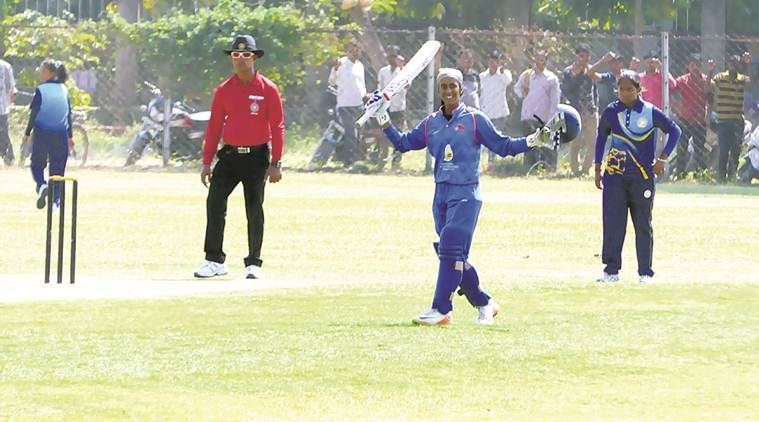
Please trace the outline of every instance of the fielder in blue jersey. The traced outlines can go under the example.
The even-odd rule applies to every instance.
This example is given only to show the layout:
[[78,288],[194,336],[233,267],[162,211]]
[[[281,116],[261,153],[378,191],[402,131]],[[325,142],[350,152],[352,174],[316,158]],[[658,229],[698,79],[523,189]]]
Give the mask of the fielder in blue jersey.
[[[635,230],[639,280],[643,283],[652,281],[654,273],[652,269],[653,232],[651,223],[655,188],[655,178],[663,173],[668,157],[675,147],[681,134],[681,129],[656,106],[640,99],[641,87],[638,75],[634,72],[624,71],[618,79],[618,100],[612,103],[604,110],[599,123],[595,148],[595,184],[598,189],[602,189],[603,229],[602,263],[606,264],[599,282],[615,282],[619,280],[619,271],[621,267],[621,257],[629,211]],[[655,160],[655,151],[657,143],[657,127],[668,135],[668,140],[660,155]],[[611,143],[603,173],[601,165],[606,141],[611,134]]]
[[[539,129],[528,137],[510,138],[497,131],[488,117],[478,110],[465,106],[460,99],[463,93],[463,77],[459,69],[441,68],[437,80],[442,106],[439,110],[423,119],[414,129],[406,133],[400,133],[390,122],[389,117],[385,111],[378,113],[375,118],[383,128],[386,136],[399,152],[427,149],[435,159],[434,174],[436,185],[432,209],[436,230],[440,240],[434,244],[439,260],[438,278],[431,309],[413,319],[413,323],[425,325],[443,325],[451,322],[452,300],[457,289],[480,312],[476,322],[491,325],[500,307],[481,289],[476,269],[467,261],[472,239],[482,204],[479,188],[480,160],[483,145],[500,156],[515,155],[528,151],[534,147],[551,145],[549,129]],[[372,100],[378,100],[380,94],[375,92]]]
[[[27,143],[33,131],[30,168],[35,181],[38,195],[37,208],[41,209],[45,207],[48,186],[44,176],[44,168],[49,164],[49,175],[64,176],[69,149],[73,145],[72,132],[72,119],[70,101],[65,83],[68,77],[65,65],[57,60],[45,59],[39,67],[40,83],[37,87],[30,108],[30,116],[23,143]],[[58,202],[60,193],[57,185],[53,194],[54,202]]]

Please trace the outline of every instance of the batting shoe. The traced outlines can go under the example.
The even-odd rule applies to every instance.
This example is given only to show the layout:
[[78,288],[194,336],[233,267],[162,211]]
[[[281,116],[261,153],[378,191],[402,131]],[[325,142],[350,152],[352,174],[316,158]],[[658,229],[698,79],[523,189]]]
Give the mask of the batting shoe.
[[193,275],[198,278],[208,278],[227,274],[227,269],[225,265],[226,264],[205,260],[201,267]]
[[500,306],[494,301],[490,299],[487,305],[477,307],[479,314],[476,320],[476,324],[487,325],[493,325],[495,316],[500,312]]
[[254,265],[250,265],[246,267],[246,278],[249,279],[259,279],[263,278],[263,272],[261,267],[259,266]]
[[412,323],[416,325],[426,325],[430,326],[437,325],[447,325],[451,323],[451,313],[443,314],[436,310],[438,309],[430,309],[412,320]]
[[595,281],[602,283],[609,283],[618,282],[619,280],[619,275],[617,274],[609,274],[605,272],[601,273],[603,274]]
[[653,276],[649,275],[641,275],[639,278],[639,283],[643,284],[647,284],[653,282]]
[[43,184],[37,189],[38,197],[36,203],[36,207],[39,209],[44,209],[46,205],[46,201],[48,190],[48,186],[47,184]]

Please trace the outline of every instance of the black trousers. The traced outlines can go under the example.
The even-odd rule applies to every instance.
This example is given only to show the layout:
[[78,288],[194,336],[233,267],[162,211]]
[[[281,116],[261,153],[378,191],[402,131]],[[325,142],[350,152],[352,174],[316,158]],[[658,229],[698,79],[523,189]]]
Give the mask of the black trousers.
[[243,183],[247,223],[249,252],[244,260],[245,266],[253,265],[262,266],[262,261],[260,257],[264,231],[264,213],[263,209],[265,182],[265,178],[269,163],[269,148],[265,146],[258,148],[252,147],[249,153],[238,153],[235,147],[225,146],[217,153],[218,161],[213,170],[207,200],[207,223],[204,249],[207,260],[220,263],[224,263],[226,256],[222,249],[226,216],[228,197],[239,183]]
[[738,166],[744,123],[742,120],[724,120],[717,123],[717,129],[719,148],[719,157],[717,173],[716,177],[718,181],[723,182],[734,177]]

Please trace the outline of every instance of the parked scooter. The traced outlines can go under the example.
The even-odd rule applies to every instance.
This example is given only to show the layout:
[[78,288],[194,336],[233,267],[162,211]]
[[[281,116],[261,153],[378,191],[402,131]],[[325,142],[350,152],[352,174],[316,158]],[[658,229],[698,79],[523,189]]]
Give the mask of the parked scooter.
[[[170,135],[170,154],[172,158],[187,159],[199,159],[202,152],[202,143],[210,116],[210,111],[203,111],[199,112],[185,103],[178,101],[173,103],[171,115],[169,119]],[[124,166],[134,165],[142,156],[147,146],[160,155],[163,151],[164,109],[164,98],[160,89],[148,82],[143,82],[151,91],[152,97],[146,106],[140,107],[143,112],[142,125],[139,131],[129,144],[127,158]]]
[[[336,149],[345,134],[345,128],[338,120],[336,112],[336,107],[332,107],[327,110],[330,120],[320,139],[318,144],[308,164],[307,169],[312,170],[319,168],[325,164],[335,152]],[[336,97],[337,91],[335,86],[328,86],[327,90],[333,102]]]

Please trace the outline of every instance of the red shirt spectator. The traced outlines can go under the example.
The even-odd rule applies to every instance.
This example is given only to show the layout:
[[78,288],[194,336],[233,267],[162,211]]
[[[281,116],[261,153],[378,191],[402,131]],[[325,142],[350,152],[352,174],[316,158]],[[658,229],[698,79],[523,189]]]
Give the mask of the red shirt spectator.
[[693,123],[706,124],[706,113],[707,95],[706,91],[707,85],[707,79],[706,75],[702,74],[695,75],[690,72],[681,76],[676,79],[676,85],[672,91],[680,94],[681,98],[679,103],[677,103],[676,111],[680,119]]
[[224,144],[234,146],[253,146],[265,144],[271,141],[271,158],[274,163],[281,159],[284,147],[284,115],[279,91],[276,85],[256,70],[253,80],[245,84],[235,75],[221,83],[217,88],[212,102],[211,115],[203,149],[203,164],[210,165],[223,133]]
[[[640,74],[640,82],[642,89],[641,96],[643,100],[650,102],[660,109],[662,108],[662,73],[657,69],[656,72],[652,73],[645,72]],[[669,87],[670,91],[674,90],[676,86],[676,80],[670,75],[668,75],[669,79]]]

